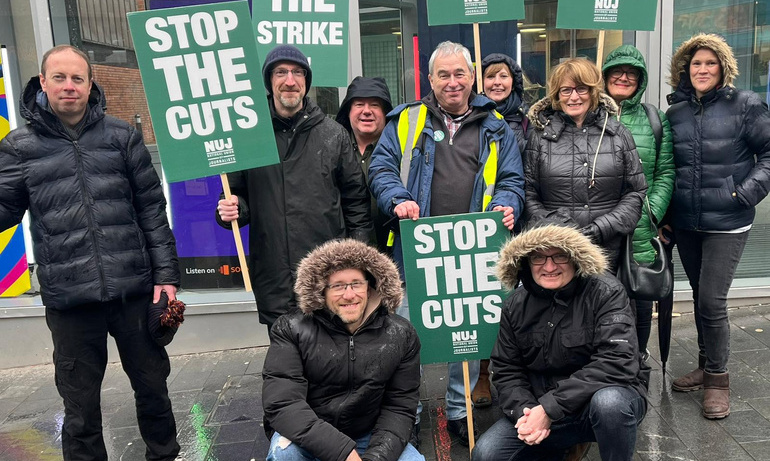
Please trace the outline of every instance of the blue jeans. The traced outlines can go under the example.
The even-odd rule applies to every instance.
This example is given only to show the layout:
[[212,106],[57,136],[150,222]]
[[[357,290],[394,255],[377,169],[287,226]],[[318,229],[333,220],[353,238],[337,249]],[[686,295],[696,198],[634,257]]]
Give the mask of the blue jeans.
[[749,231],[738,234],[725,234],[675,230],[677,245],[681,261],[693,292],[695,320],[698,337],[699,355],[705,358],[705,371],[712,373],[726,373],[729,354],[729,324],[727,308],[727,296],[748,237]]
[[[462,362],[451,362],[447,364],[448,368],[447,390],[445,398],[446,406],[446,414],[447,420],[456,420],[464,418],[467,416]],[[470,392],[474,389],[479,377],[480,367],[480,360],[472,360],[468,362],[469,370]],[[410,321],[408,299],[405,291],[401,306],[396,309],[396,314]],[[420,416],[423,406],[420,400],[416,412],[416,424],[420,423]],[[422,376],[422,364],[420,370]]]
[[[279,447],[278,442],[281,437],[276,431],[271,439],[270,447],[266,461],[315,461],[318,459],[302,448],[295,444],[291,443],[283,449]],[[408,443],[398,460],[399,461],[425,461],[424,456],[417,451],[418,450]],[[368,434],[356,440],[356,451],[362,456],[370,442],[371,434]]]
[[605,461],[627,461],[632,459],[636,440],[637,427],[644,417],[646,410],[646,402],[634,388],[622,386],[612,386],[597,391],[581,413],[564,419],[552,424],[550,435],[538,445],[528,445],[518,438],[518,434],[514,423],[506,417],[501,418],[486,432],[481,436],[472,453],[472,461],[556,460],[562,460],[567,449],[576,444],[586,442],[598,442],[601,459]]

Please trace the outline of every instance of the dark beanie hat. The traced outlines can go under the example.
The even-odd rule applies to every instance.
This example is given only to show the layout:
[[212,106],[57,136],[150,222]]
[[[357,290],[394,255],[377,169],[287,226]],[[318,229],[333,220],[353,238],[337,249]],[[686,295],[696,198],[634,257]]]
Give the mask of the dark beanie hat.
[[306,82],[306,91],[310,89],[312,80],[312,71],[306,56],[299,49],[292,45],[279,45],[269,51],[265,58],[262,70],[265,87],[270,94],[272,92],[271,77],[271,72],[274,65],[279,62],[284,61],[292,62],[302,67],[307,71]]

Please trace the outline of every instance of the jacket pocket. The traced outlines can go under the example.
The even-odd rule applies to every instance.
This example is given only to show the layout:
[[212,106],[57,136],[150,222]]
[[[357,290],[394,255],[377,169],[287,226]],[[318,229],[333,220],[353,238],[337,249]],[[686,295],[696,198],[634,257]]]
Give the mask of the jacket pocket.
[[586,328],[577,330],[563,332],[561,335],[562,352],[566,363],[575,364],[582,364],[587,362],[590,358],[592,351],[592,331]]
[[749,208],[739,199],[734,181],[734,179],[732,175],[726,177],[727,186],[733,206],[734,206],[740,209],[744,209]]
[[516,339],[519,347],[520,353],[523,358],[525,363],[532,363],[537,357],[543,349],[545,338],[544,333],[527,333],[517,335]]

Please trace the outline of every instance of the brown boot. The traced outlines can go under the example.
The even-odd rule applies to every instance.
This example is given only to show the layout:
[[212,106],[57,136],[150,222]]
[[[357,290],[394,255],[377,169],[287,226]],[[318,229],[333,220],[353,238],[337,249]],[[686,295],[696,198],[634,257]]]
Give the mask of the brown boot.
[[705,390],[703,400],[703,416],[708,419],[721,419],[726,417],[730,414],[729,395],[729,375],[727,372],[723,373],[714,373],[704,372],[704,379],[703,386]]
[[703,376],[705,365],[705,357],[699,357],[699,366],[694,370],[674,380],[672,384],[672,390],[680,392],[688,392],[700,389],[703,387]]
[[479,408],[487,407],[491,405],[492,401],[490,386],[488,366],[489,366],[489,360],[481,360],[479,377],[476,385],[473,390],[471,398],[475,406]]

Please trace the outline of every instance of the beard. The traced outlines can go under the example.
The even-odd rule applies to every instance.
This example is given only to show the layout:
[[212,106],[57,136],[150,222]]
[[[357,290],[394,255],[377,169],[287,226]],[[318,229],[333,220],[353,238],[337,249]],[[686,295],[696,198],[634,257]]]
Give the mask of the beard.
[[298,96],[296,97],[285,97],[279,94],[278,99],[279,102],[284,108],[292,110],[300,106],[303,98]]

